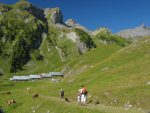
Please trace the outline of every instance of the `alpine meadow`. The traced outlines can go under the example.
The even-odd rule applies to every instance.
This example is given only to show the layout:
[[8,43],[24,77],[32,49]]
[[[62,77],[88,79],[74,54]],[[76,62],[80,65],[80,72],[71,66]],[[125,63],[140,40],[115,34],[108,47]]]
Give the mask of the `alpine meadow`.
[[[20,0],[14,4],[6,4],[0,3],[0,113],[150,113],[150,28],[143,25],[135,28],[121,31],[117,33],[113,33],[108,28],[104,27],[99,28],[93,31],[86,28],[78,23],[73,19],[68,19],[65,23],[64,21],[62,12],[60,8],[41,8],[32,4],[26,0]],[[86,102],[79,102],[77,99],[81,86],[85,86],[87,90],[86,98]],[[60,97],[61,88],[64,92],[64,96]],[[84,95],[82,91],[80,95]]]

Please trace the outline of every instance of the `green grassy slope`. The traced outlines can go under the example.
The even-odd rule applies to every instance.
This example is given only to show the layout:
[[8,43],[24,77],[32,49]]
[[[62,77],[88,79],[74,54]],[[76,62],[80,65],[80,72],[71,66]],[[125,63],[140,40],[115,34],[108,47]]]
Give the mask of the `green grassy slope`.
[[[94,67],[83,73],[79,74],[80,75],[70,77],[64,80],[62,84],[69,93],[73,96],[74,90],[77,90],[82,84],[86,85],[93,98],[97,98],[99,100],[103,103],[110,105],[115,105],[122,106],[128,101],[135,107],[149,108],[150,104],[149,99],[150,97],[149,92],[150,86],[146,84],[150,79],[149,73],[150,67],[149,57],[150,57],[149,49],[150,45],[150,41],[149,37],[142,40],[140,40],[127,47],[122,49],[109,57],[102,61],[98,62],[94,66]],[[115,103],[111,103],[115,100],[117,100],[117,102]],[[69,84],[71,85],[66,85]]]
[[[103,104],[98,105],[90,104],[86,106],[82,106],[78,105],[76,101],[72,100],[69,103],[62,101],[58,98],[59,94],[57,91],[51,89],[52,83],[48,81],[40,81],[36,82],[37,81],[33,82],[24,82],[20,82],[13,84],[9,84],[9,86],[0,86],[1,89],[0,94],[1,101],[0,102],[0,106],[2,106],[3,111],[7,113],[31,113],[35,111],[37,113],[47,113],[49,110],[49,112],[58,113],[117,113],[145,113],[142,111],[137,111],[137,109],[134,109],[127,111],[122,107],[116,107],[101,105]],[[16,99],[14,100],[18,103],[8,106],[6,102],[11,99]],[[32,99],[32,94],[35,93],[35,92],[40,94],[39,98],[35,99]],[[5,95],[2,93],[9,91],[11,92],[11,95]],[[27,91],[26,88],[29,87],[31,88],[31,91]],[[52,97],[51,94],[54,94],[58,96],[56,97]]]
[[[149,72],[150,64],[149,59],[150,55],[149,50],[150,41],[149,37],[147,37],[135,42],[127,47],[121,49],[119,47],[112,45],[100,47],[91,51],[84,55],[67,64],[73,66],[71,67],[78,69],[85,65],[90,65],[84,72],[71,76],[65,78],[59,83],[52,83],[49,81],[44,81],[24,82],[8,83],[4,82],[4,83],[0,85],[1,92],[11,91],[13,93],[10,95],[0,95],[1,100],[0,105],[4,109],[9,113],[18,112],[22,111],[21,113],[31,112],[31,107],[37,107],[37,113],[51,111],[55,113],[64,113],[68,112],[75,113],[101,113],[99,112],[106,113],[140,113],[148,111],[150,104],[149,99],[150,97],[149,92],[150,86],[146,84],[150,79]],[[99,101],[101,105],[94,105],[93,103],[85,107],[80,106],[76,104],[76,97],[78,90],[83,83],[86,86],[91,96],[91,100],[95,99]],[[73,101],[69,103],[64,103],[59,100],[59,92],[62,87],[65,91],[65,96]],[[18,102],[15,105],[7,106],[6,101],[9,99],[14,99]],[[124,105],[128,100],[133,107],[128,111],[125,110]],[[35,100],[31,99],[32,94],[37,92],[41,95],[39,99]],[[27,87],[31,87],[32,91],[27,93],[26,89]],[[79,63],[79,65],[75,65],[75,61]]]

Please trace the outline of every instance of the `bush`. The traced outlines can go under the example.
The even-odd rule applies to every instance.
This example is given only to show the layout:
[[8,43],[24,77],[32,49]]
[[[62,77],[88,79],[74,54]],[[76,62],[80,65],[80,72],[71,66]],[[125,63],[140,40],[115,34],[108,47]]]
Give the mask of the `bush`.
[[80,41],[86,44],[86,47],[90,49],[91,48],[96,48],[96,44],[94,42],[88,34],[82,30],[75,28],[75,32],[77,33],[80,38]]
[[115,43],[123,47],[124,47],[130,43],[131,43],[131,42],[119,36],[111,34],[105,33],[100,33],[98,34],[94,37],[100,40],[105,41],[108,43]]

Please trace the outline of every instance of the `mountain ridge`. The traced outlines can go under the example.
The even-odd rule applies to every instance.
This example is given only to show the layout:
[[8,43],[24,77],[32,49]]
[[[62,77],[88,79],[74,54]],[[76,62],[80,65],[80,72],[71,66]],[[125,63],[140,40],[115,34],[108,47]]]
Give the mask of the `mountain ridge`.
[[121,36],[125,38],[129,38],[136,39],[147,36],[150,36],[150,27],[148,27],[143,24],[139,26],[134,28],[122,30],[120,32],[116,33],[116,35]]

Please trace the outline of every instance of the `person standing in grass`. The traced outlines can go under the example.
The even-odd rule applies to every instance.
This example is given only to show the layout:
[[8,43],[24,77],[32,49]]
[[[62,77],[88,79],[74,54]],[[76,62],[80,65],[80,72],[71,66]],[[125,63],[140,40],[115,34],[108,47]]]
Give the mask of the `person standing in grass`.
[[82,85],[81,88],[82,86],[81,93],[81,103],[82,105],[86,105],[87,95],[88,93],[86,87]]
[[79,89],[77,97],[78,103],[81,104],[81,101],[82,89]]
[[61,89],[60,94],[60,98],[63,99],[64,99],[64,91],[65,90]]

